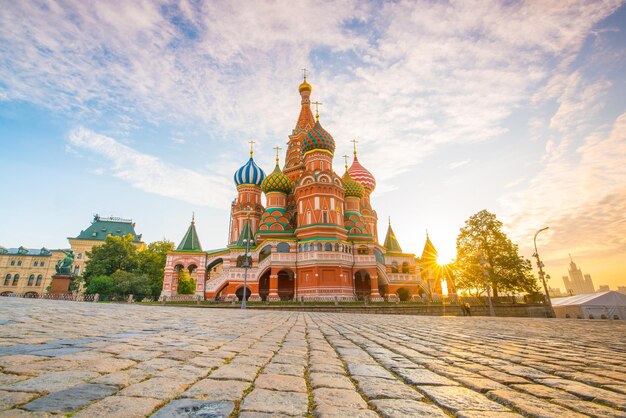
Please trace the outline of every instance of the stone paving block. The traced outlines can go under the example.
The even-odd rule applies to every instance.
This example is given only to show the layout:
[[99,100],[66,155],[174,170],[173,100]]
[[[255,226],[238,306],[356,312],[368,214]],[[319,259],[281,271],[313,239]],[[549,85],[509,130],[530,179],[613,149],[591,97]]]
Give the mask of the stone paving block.
[[556,389],[551,387],[537,384],[518,384],[514,385],[511,385],[511,388],[528,393],[532,395],[540,398],[553,399],[564,399],[577,400],[577,397],[563,390]]
[[202,417],[218,418],[229,417],[233,411],[235,406],[233,402],[227,401],[212,401],[188,399],[178,399],[171,402],[160,409],[152,416],[153,418]]
[[348,418],[346,417],[355,418],[377,418],[380,416],[373,411],[368,409],[356,409],[331,406],[332,405],[320,405],[315,408],[313,415],[318,418]]
[[404,399],[419,400],[424,399],[422,395],[408,386],[399,381],[379,378],[356,376],[355,379],[357,381],[359,389],[368,399]]
[[152,373],[180,365],[183,363],[175,360],[158,358],[153,358],[153,359],[146,361],[141,362],[134,367],[145,370]]
[[484,376],[490,379],[498,382],[504,384],[515,384],[532,383],[532,382],[524,378],[495,370],[482,370],[478,372]]
[[0,410],[8,409],[25,403],[38,396],[37,394],[24,392],[14,392],[4,391],[0,390]]
[[321,388],[319,389],[314,389],[313,392],[314,399],[317,406],[325,405],[343,408],[362,409],[367,408],[367,404],[359,394],[354,390],[327,388]]
[[485,411],[460,411],[455,414],[455,418],[519,418],[523,416],[519,414],[514,412],[507,412]]
[[574,410],[581,413],[594,417],[600,417],[604,418],[615,417],[626,418],[626,411],[618,411],[612,408],[603,405],[588,401],[565,399],[554,399],[552,402]]
[[355,376],[364,376],[382,378],[386,379],[395,380],[395,377],[388,371],[382,367],[378,365],[365,364],[355,363],[347,363],[347,367],[350,375]]
[[146,379],[146,378],[150,376],[150,373],[144,370],[139,369],[135,368],[131,368],[131,369],[105,374],[95,379],[91,380],[92,383],[98,383],[108,385],[113,385],[119,388],[123,388]]
[[121,391],[120,394],[124,396],[151,397],[152,398],[166,400],[173,399],[183,392],[188,386],[186,383],[170,378],[154,377],[139,383],[132,384]]
[[411,400],[389,399],[379,399],[370,401],[370,403],[384,418],[409,417],[420,417],[422,416],[447,418],[448,416],[445,412],[433,405],[418,401]]
[[96,417],[117,418],[138,418],[147,416],[164,402],[162,400],[143,397],[139,398],[135,397],[116,396],[112,396],[104,399],[91,405],[72,416],[74,418],[92,418]]
[[248,365],[236,365],[228,364],[220,367],[212,372],[211,375],[212,378],[218,379],[241,380],[250,382],[255,379],[256,375],[260,368],[256,366]]
[[10,365],[15,365],[19,364],[30,363],[43,360],[41,356],[37,356],[28,354],[20,354],[18,355],[12,355],[0,356],[0,366],[4,367]]
[[626,395],[621,394],[604,389],[591,386],[578,382],[560,379],[542,379],[541,383],[549,386],[558,388],[569,392],[587,400],[592,400],[603,403],[615,408],[626,409]]
[[345,374],[345,369],[344,371],[343,365],[328,364],[320,363],[314,363],[312,362],[309,369],[310,372],[314,372],[334,374]]
[[45,393],[62,390],[72,387],[99,376],[97,373],[84,371],[63,371],[61,372],[53,372],[29,379],[5,386],[0,388],[11,391],[19,391]]
[[22,409],[33,411],[67,414],[78,410],[95,401],[106,397],[116,392],[117,388],[113,386],[98,384],[85,383],[63,390],[51,393],[35,400],[23,406]]
[[29,376],[23,376],[11,374],[0,373],[0,386],[6,386],[29,378]]
[[350,380],[345,376],[335,374],[317,373],[310,373],[310,382],[313,389],[322,388],[329,388],[348,389],[353,390],[354,386]]
[[462,410],[493,411],[508,411],[509,409],[489,399],[483,395],[464,387],[458,386],[420,386],[417,388],[422,391],[435,403],[441,407],[456,412]]
[[287,375],[267,374],[264,373],[259,375],[255,381],[254,384],[256,388],[272,390],[300,392],[305,393],[307,390],[305,379],[301,377]]
[[196,383],[184,392],[182,396],[192,398],[205,400],[226,400],[235,401],[241,399],[245,390],[250,387],[250,383],[248,382],[233,380],[221,380],[205,379]]
[[287,364],[271,363],[264,367],[264,373],[275,374],[287,375],[298,376],[304,376],[304,366],[301,365]]
[[308,397],[306,393],[273,391],[262,389],[254,389],[244,400],[241,406],[241,411],[253,411],[301,416],[306,415],[308,407]]
[[479,392],[486,392],[490,390],[507,389],[507,386],[500,383],[484,377],[477,378],[460,376],[455,379],[460,382],[460,383],[470,388]]
[[451,386],[458,385],[458,383],[443,376],[437,374],[427,369],[393,369],[397,374],[408,382],[414,385],[440,385]]
[[209,357],[199,356],[189,360],[188,363],[199,367],[210,368],[208,369],[216,368],[224,364],[224,361],[221,359]]
[[26,411],[19,409],[13,409],[11,410],[0,411],[0,418],[48,418],[52,416],[59,416],[57,415],[51,415],[47,413],[41,412],[36,412]]
[[173,359],[173,360],[186,361],[197,356],[197,353],[192,351],[182,350],[175,350],[166,353],[160,356],[160,358]]
[[126,359],[138,361],[144,361],[152,359],[159,356],[163,353],[159,351],[137,350],[127,351],[120,354],[116,357],[123,359]]
[[585,417],[575,412],[533,396],[515,391],[511,390],[496,390],[488,392],[487,396],[492,399],[509,406],[531,416],[539,418],[574,417]]
[[136,362],[127,359],[111,358],[107,358],[105,359],[96,360],[90,361],[82,361],[80,368],[84,370],[92,371],[100,373],[110,373],[118,371],[129,368],[137,364]]

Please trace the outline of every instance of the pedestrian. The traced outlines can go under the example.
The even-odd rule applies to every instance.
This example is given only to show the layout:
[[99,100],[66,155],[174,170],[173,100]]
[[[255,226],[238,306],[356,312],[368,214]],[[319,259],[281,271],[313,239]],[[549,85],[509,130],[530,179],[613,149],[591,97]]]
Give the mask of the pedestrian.
[[467,314],[467,316],[470,316],[471,318],[471,309],[470,304],[466,302],[464,306],[465,308],[465,310]]

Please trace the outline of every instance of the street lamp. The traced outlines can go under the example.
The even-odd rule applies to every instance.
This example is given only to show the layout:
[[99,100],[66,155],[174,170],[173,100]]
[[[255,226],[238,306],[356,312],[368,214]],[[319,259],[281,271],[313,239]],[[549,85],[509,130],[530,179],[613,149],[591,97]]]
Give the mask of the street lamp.
[[547,303],[549,309],[548,316],[554,319],[555,315],[552,305],[543,269],[544,265],[540,258],[538,253],[536,240],[538,235],[545,230],[549,229],[549,227],[544,227],[536,232],[534,236],[534,244],[535,252],[532,256],[536,258],[537,265],[539,270],[539,276],[542,281],[545,293],[545,300]]
[[495,317],[495,313],[492,301],[488,269],[486,268],[491,265],[483,258],[482,251],[479,255],[479,261],[482,267],[486,288],[489,306],[489,312],[491,317]]
[[[249,254],[250,244],[251,238],[247,237],[243,240],[246,245],[246,250],[244,256],[244,261],[243,265],[244,271],[244,277],[243,296],[241,309],[246,310],[247,276],[247,272],[250,266],[249,263]],[[248,228],[250,228],[249,224],[250,214],[250,208],[247,208],[247,220]]]

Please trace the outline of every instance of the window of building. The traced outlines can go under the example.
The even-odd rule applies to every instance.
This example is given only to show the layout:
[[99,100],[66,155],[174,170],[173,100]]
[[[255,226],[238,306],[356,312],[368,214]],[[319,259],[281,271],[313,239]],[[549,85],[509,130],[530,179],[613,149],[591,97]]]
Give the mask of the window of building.
[[27,282],[27,286],[33,286],[35,279],[35,277],[32,273],[29,277]]
[[298,252],[302,252],[302,248],[303,250],[302,245],[303,244],[299,244],[298,247]]
[[37,267],[38,266],[38,262],[36,260],[34,263],[34,267]]
[[308,252],[309,250],[309,244],[307,244],[309,243],[305,244],[304,249],[305,252]]
[[335,200],[336,199],[332,198],[330,200],[330,206],[331,210],[335,210]]
[[359,246],[357,252],[357,253],[361,255],[365,255],[368,254],[368,248],[365,246]]
[[314,200],[314,206],[315,210],[319,210],[320,208],[320,201],[319,197],[315,197]]
[[19,282],[19,274],[15,274],[13,277],[12,287],[13,286],[17,286]]
[[82,253],[78,253],[77,255],[77,259],[82,259]]
[[398,273],[399,271],[398,267],[398,263],[394,261],[394,262],[391,263],[391,272],[394,273]]
[[282,253],[286,253],[290,252],[290,249],[289,244],[285,243],[286,242],[282,242],[277,245],[277,252]]
[[20,259],[17,263],[17,266],[21,266],[22,265],[22,261]]
[[311,212],[309,211],[307,211],[306,218],[306,222],[307,224],[311,224]]
[[42,262],[44,261],[40,262],[40,267],[44,267],[44,262]]
[[332,251],[332,244],[328,243],[325,244],[325,249],[323,250],[328,251]]
[[402,267],[402,273],[407,274],[409,273],[409,266],[408,262],[403,262]]
[[11,260],[11,264],[10,262],[11,266],[13,266],[15,265],[15,260]]
[[328,223],[328,213],[327,211],[323,211],[322,214],[322,220],[324,224]]
[[11,281],[11,274],[7,274],[4,281],[4,286],[9,286]]
[[41,274],[37,276],[36,282],[36,286],[40,286],[41,285],[42,279],[43,278]]
[[74,275],[78,275],[79,273],[79,266],[75,266],[74,269]]
[[303,211],[303,204],[301,200],[299,203],[299,212],[302,213]]
[[340,251],[339,250],[339,244],[337,243],[335,243],[334,250],[336,252]]
[[322,245],[323,244],[319,243],[317,245],[317,251],[322,251]]

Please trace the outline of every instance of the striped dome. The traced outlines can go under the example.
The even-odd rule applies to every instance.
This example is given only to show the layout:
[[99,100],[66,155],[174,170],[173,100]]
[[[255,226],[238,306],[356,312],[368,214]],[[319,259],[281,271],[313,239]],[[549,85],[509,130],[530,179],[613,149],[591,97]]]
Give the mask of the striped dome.
[[334,154],[335,146],[335,142],[331,135],[326,131],[322,127],[318,120],[311,130],[306,135],[303,140],[303,152],[305,153],[312,150],[317,149],[327,150]]
[[361,184],[352,179],[348,171],[346,171],[342,177],[344,189],[344,193],[346,197],[353,197],[362,198],[364,193],[364,189]]
[[261,187],[264,193],[276,192],[280,192],[285,194],[289,194],[292,189],[292,183],[290,179],[282,173],[277,162],[275,169],[273,172],[265,178],[262,182]]
[[237,186],[244,184],[248,184],[260,186],[264,178],[265,178],[265,174],[262,169],[257,166],[251,157],[247,163],[235,172],[234,176],[234,180]]
[[376,186],[376,182],[374,176],[364,167],[359,162],[355,152],[354,160],[351,166],[348,170],[348,172],[351,178],[361,184],[368,193],[370,193],[374,190]]

